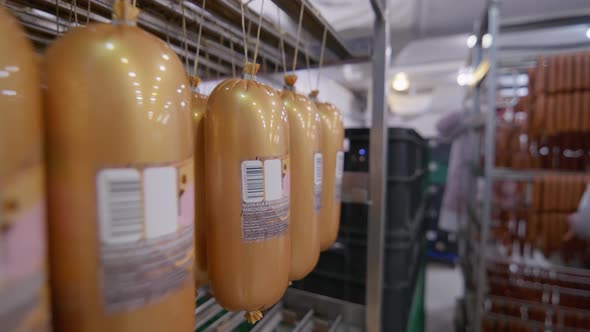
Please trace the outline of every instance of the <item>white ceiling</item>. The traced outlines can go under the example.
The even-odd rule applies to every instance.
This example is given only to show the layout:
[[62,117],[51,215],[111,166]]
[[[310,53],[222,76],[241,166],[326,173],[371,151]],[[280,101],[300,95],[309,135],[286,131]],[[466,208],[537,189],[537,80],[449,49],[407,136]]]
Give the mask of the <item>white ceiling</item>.
[[[464,66],[469,50],[465,40],[473,30],[474,22],[482,17],[486,0],[390,0],[392,61],[391,76],[402,70],[407,73],[411,86],[409,93],[395,93],[390,89],[389,104],[395,114],[404,116],[405,121],[424,122],[420,114],[438,114],[460,108],[464,90],[458,86],[456,81],[459,68]],[[586,31],[590,26],[589,21],[587,25],[579,25],[523,32],[501,34],[498,42],[501,49],[500,55],[505,58],[548,53],[566,46],[590,47],[590,39],[586,38]],[[369,0],[310,0],[313,4],[344,38],[358,43],[358,39],[365,39],[365,45],[370,45],[374,16]],[[590,8],[590,0],[503,0],[500,4],[500,18],[506,20],[528,17],[540,17]],[[348,88],[361,94],[370,94],[371,76],[371,63],[362,63],[326,68],[324,74]]]
[[[420,37],[447,35],[452,34],[471,31],[473,27],[473,22],[481,17],[487,0],[389,0],[390,16],[390,23],[393,30],[412,30]],[[357,37],[361,31],[369,35],[373,24],[374,16],[369,0],[311,0],[312,5],[319,10],[326,20],[346,37]],[[507,19],[526,16],[540,16],[566,10],[574,10],[586,8],[590,8],[590,0],[503,0],[501,4],[501,16]]]

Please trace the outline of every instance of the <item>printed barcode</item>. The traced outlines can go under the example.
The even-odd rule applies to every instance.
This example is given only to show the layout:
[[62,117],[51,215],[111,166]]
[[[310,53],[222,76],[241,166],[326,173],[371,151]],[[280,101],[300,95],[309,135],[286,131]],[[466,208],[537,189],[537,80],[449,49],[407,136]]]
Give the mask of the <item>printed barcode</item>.
[[141,239],[143,230],[143,211],[141,189],[141,178],[139,172],[134,169],[108,169],[100,172],[98,176],[99,218],[101,240],[106,243],[117,244],[132,242]]
[[319,185],[323,184],[322,183],[323,162],[322,155],[321,153],[315,153],[314,156],[314,184]]
[[253,202],[259,202],[263,201],[264,197],[264,182],[263,165],[261,161],[257,160],[251,160],[242,162],[242,189],[243,201],[248,203]]

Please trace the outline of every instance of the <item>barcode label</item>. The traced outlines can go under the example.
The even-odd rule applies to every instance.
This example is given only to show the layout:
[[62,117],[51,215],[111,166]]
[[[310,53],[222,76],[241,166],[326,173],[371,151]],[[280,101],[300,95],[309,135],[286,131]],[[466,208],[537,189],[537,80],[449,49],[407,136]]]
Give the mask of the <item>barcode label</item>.
[[250,160],[242,162],[242,193],[243,201],[249,203],[256,202],[260,202],[264,200],[264,180],[263,165],[260,160]]
[[314,156],[314,184],[317,185],[321,185],[322,183],[323,162],[322,154],[320,153],[315,153]]
[[314,156],[314,209],[317,214],[320,211],[322,206],[321,196],[322,192],[323,170],[323,155],[320,153],[315,153]]
[[100,233],[101,241],[108,244],[119,244],[137,241],[141,239],[143,231],[143,214],[141,177],[139,172],[134,169],[108,169],[100,171],[97,178],[98,200],[98,212]]
[[344,159],[344,152],[342,151],[338,151],[336,155],[336,171],[335,175],[337,179],[341,179],[343,177]]

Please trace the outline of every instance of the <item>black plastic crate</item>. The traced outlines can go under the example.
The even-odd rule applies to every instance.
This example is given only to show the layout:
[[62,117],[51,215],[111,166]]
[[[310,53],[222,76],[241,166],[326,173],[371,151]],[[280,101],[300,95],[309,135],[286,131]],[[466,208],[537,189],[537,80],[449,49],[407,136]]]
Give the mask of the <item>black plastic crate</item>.
[[[420,272],[424,265],[424,261],[422,259],[416,266],[413,272],[414,276],[413,282],[400,283],[392,287],[387,285],[383,287],[382,301],[382,331],[405,331],[407,326],[414,292],[416,290],[417,282]],[[331,274],[318,271],[314,271],[304,279],[293,283],[293,287],[305,290],[311,292],[347,301],[364,305],[366,301],[366,290],[365,283],[335,274]]]
[[412,225],[410,223],[414,221],[419,208],[424,201],[423,184],[424,173],[403,179],[389,180],[387,185],[386,200],[386,208],[387,228],[388,232],[408,231]]
[[340,226],[340,229],[344,231],[362,232],[366,233],[368,225],[368,221],[369,205],[362,203],[349,203],[343,202],[341,205]]
[[[416,222],[421,222],[418,218],[418,212],[424,203],[423,176],[419,174],[407,180],[392,180],[388,181],[386,196],[386,233],[411,232]],[[357,232],[367,232],[369,206],[362,203],[341,203],[341,209],[340,226],[342,230]]]
[[[425,140],[412,129],[404,128],[388,128],[388,176],[393,177],[408,177],[425,170],[427,161],[427,145]],[[370,151],[369,145],[370,141],[370,130],[367,128],[352,128],[345,130],[345,136],[349,142],[349,149],[345,154],[345,163],[344,167],[345,171],[358,172],[368,172]]]
[[369,130],[365,128],[352,128],[348,129],[345,129],[345,136],[349,141],[348,150],[345,154],[344,159],[344,171],[351,172],[369,172]]
[[426,141],[412,129],[400,128],[390,128],[388,134],[389,143],[388,148],[388,175],[398,177],[408,177],[413,176],[418,172],[424,172],[426,165]]
[[[346,235],[341,235],[335,245],[321,254],[317,265],[315,271],[330,274],[334,274],[348,277],[359,282],[365,282],[366,278],[367,260],[367,256],[366,235],[348,234]],[[424,234],[420,234],[419,237],[411,240],[393,236],[388,236],[386,239],[384,263],[384,284],[391,286],[411,281],[413,277],[413,272],[416,266],[420,262],[420,258],[425,249],[425,241]]]
[[[407,283],[412,281],[416,267],[420,262],[420,256],[424,250],[424,239],[417,239],[416,241],[394,244],[390,240],[385,249],[384,266],[384,284],[388,286],[398,285],[401,283]],[[351,244],[352,261],[355,263],[351,265],[351,276],[361,278],[364,282],[366,279],[366,245],[358,243]]]

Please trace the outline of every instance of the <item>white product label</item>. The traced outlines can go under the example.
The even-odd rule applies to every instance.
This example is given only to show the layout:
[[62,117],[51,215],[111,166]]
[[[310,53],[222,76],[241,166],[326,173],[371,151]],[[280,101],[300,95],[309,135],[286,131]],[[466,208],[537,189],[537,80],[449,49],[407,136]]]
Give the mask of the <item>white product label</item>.
[[178,225],[177,221],[179,213],[178,209],[177,178],[177,170],[173,167],[160,167],[156,168],[147,168],[144,172],[143,180],[144,188],[145,233],[147,240],[174,233]]
[[96,175],[98,215],[100,238],[100,251],[101,287],[104,309],[108,312],[119,312],[142,306],[182,287],[190,277],[192,264],[191,255],[194,250],[194,233],[193,229],[194,215],[194,187],[193,160],[191,159],[164,166],[147,167],[140,165],[136,168],[110,168],[99,171]]
[[281,159],[272,159],[270,160],[265,160],[264,163],[265,192],[265,200],[269,201],[274,200],[281,199],[283,190],[282,175],[282,163]]
[[336,162],[335,179],[334,196],[336,201],[340,201],[341,200],[342,188],[343,170],[344,166],[344,152],[339,150],[336,154]]
[[[99,212],[101,240],[108,244],[120,244],[138,241],[142,236],[145,228],[145,235],[148,240],[173,233],[177,230],[178,209],[177,184],[177,178],[176,167],[156,167],[145,169],[143,176],[143,184],[139,171],[135,169],[104,169],[98,175]],[[142,190],[143,192],[143,205],[142,202]]]
[[321,197],[322,190],[323,174],[323,157],[321,153],[315,153],[314,156],[314,211],[319,212],[322,206]]
[[289,213],[289,200],[290,180],[288,162],[288,157],[280,158],[275,158],[243,161],[241,165],[242,177],[242,234],[243,240],[247,242],[260,241],[284,235],[288,231]]

